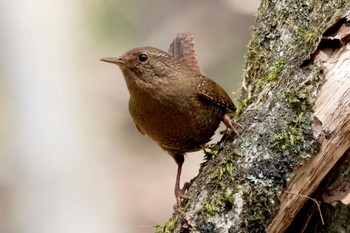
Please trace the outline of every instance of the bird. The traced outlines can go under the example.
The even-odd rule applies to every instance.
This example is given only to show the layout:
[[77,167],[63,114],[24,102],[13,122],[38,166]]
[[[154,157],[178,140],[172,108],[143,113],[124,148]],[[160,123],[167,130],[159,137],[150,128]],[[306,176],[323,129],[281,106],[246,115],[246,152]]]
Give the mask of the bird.
[[225,124],[229,132],[238,135],[236,123],[231,120],[230,115],[236,113],[236,106],[224,89],[211,79],[204,75],[200,67],[194,47],[194,39],[191,33],[178,33],[167,51],[152,47],[140,47],[129,50],[120,57],[106,57],[99,60],[115,64],[121,69],[130,95],[129,102],[129,111],[134,123],[141,134],[147,135],[152,139],[176,161],[177,169],[174,192],[176,203],[173,209],[178,209],[185,198],[185,191],[191,186],[187,182],[180,189],[180,180],[185,153],[197,151],[210,141],[221,121]]

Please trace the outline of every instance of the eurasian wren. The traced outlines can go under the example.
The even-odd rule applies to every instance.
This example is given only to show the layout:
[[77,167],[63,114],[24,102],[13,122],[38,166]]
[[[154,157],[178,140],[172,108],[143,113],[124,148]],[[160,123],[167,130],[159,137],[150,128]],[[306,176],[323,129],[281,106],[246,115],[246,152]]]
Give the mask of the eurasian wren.
[[148,135],[175,159],[178,166],[174,193],[179,207],[189,185],[187,182],[181,190],[180,186],[180,180],[182,165],[184,161],[184,153],[196,151],[209,141],[222,120],[229,130],[237,134],[227,113],[234,113],[236,108],[229,96],[218,84],[203,75],[200,69],[194,48],[193,38],[191,34],[185,33],[180,33],[171,44],[168,52],[152,47],[142,47],[133,49],[118,58],[102,58],[101,61],[117,64],[123,73],[130,94],[129,105],[129,110],[134,122],[140,133]]

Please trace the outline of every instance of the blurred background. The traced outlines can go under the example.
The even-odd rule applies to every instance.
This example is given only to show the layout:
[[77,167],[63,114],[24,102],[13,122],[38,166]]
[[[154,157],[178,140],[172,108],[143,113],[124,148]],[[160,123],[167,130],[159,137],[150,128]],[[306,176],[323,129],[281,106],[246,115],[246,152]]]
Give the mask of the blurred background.
[[[153,232],[153,226],[165,222],[172,214],[172,207],[175,202],[173,192],[176,170],[176,163],[150,139],[140,134],[133,124],[128,112],[128,92],[122,75],[117,66],[98,61],[102,57],[119,55],[132,48],[142,46],[152,46],[167,50],[170,43],[178,32],[190,32],[195,36],[197,54],[203,71],[227,90],[229,94],[237,92],[241,84],[244,56],[259,3],[258,0],[241,1],[237,0],[183,0],[175,1],[153,0],[103,0],[99,1],[85,0],[13,0],[0,2],[0,198],[0,233],[77,233],[110,233],[114,232],[141,233]],[[183,168],[182,182],[188,181],[196,175],[203,157],[203,152],[189,154]],[[238,98],[238,94],[231,94],[232,99]]]

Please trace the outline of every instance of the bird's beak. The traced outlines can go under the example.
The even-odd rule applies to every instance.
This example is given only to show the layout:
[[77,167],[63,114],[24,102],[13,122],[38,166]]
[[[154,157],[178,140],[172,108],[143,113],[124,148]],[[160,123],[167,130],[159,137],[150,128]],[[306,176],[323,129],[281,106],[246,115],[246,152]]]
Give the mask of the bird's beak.
[[106,58],[101,58],[100,60],[105,62],[112,63],[118,65],[123,65],[124,63],[124,62],[121,57],[104,57]]

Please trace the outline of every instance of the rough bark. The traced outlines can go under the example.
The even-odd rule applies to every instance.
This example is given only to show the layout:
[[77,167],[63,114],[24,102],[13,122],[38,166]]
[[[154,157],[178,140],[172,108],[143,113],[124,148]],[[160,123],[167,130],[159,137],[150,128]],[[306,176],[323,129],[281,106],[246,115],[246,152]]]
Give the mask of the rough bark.
[[[207,160],[202,165],[197,177],[193,179],[187,194],[190,198],[172,218],[162,226],[157,226],[154,232],[213,232],[217,233],[250,232],[330,232],[345,232],[350,230],[350,211],[346,201],[350,191],[348,150],[350,146],[350,61],[349,31],[350,1],[320,1],[316,0],[296,1],[271,1],[264,0],[261,4],[246,57],[244,84],[242,88],[241,104],[237,113],[238,124],[242,125],[240,136],[235,138],[225,137],[221,144],[213,147],[207,154]],[[321,202],[321,213],[327,225],[320,223],[320,213],[315,202]]]

